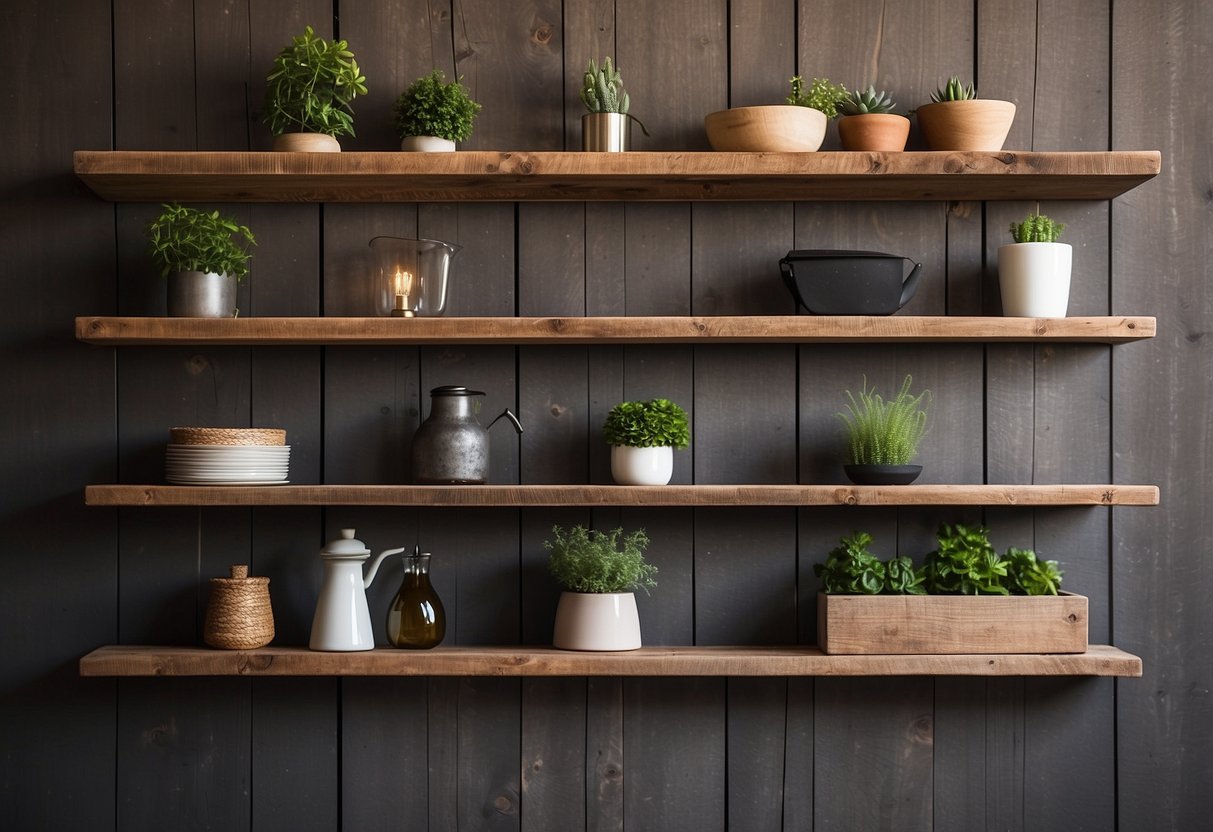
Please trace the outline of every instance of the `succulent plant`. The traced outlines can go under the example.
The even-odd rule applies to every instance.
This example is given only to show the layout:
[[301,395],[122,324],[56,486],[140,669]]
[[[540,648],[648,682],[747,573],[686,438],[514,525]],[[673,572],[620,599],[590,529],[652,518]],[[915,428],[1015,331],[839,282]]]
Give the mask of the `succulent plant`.
[[877,92],[871,84],[865,91],[857,89],[852,92],[847,92],[837,106],[840,115],[885,114],[892,112],[896,104],[883,90]]
[[1046,216],[1038,214],[1029,214],[1021,223],[1012,222],[1009,226],[1015,243],[1040,242],[1056,242],[1065,228],[1064,224],[1055,222]]
[[932,102],[938,103],[948,101],[970,100],[978,97],[972,83],[965,85],[958,76],[951,76],[945,85],[931,94]]
[[804,92],[804,83],[801,76],[795,76],[790,79],[791,89],[790,95],[785,99],[787,104],[807,107],[819,110],[829,119],[835,118],[838,114],[838,104],[846,94],[846,88],[840,85],[834,84],[825,78],[812,78],[808,93]]
[[621,77],[610,56],[603,60],[601,69],[593,58],[589,62],[585,74],[580,96],[588,111],[592,113],[612,113],[627,114],[630,103],[629,96],[624,89]]

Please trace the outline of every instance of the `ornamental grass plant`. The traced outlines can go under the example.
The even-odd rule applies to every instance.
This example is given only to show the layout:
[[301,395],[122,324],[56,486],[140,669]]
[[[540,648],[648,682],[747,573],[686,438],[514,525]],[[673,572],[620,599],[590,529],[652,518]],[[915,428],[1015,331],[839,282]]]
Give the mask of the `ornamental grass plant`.
[[894,398],[885,401],[874,388],[868,390],[865,377],[859,396],[847,391],[847,412],[837,414],[847,427],[849,453],[852,465],[906,465],[916,456],[919,443],[925,434],[927,427],[927,412],[923,405],[930,398],[930,392],[926,390],[916,396],[910,393],[912,378],[907,374],[900,390]]

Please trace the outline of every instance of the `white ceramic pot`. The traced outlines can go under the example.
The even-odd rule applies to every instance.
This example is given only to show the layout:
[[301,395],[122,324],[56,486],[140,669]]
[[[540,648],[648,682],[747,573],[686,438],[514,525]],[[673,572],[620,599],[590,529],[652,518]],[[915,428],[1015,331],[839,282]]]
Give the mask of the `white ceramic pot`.
[[639,617],[633,592],[591,594],[565,591],[561,594],[555,618],[553,646],[559,649],[590,651],[622,651],[638,649],[642,646]]
[[340,145],[336,138],[327,134],[304,132],[296,132],[292,133],[284,133],[274,138],[272,150],[276,152],[340,152]]
[[1071,276],[1072,246],[1064,243],[1033,242],[1000,245],[998,264],[1000,290],[1004,316],[1058,318],[1066,317]]
[[620,446],[616,445],[611,448],[611,465],[612,477],[618,485],[664,485],[669,483],[673,472],[673,450],[671,446],[649,447]]
[[457,144],[453,141],[433,136],[411,136],[401,139],[401,150],[405,152],[454,152]]

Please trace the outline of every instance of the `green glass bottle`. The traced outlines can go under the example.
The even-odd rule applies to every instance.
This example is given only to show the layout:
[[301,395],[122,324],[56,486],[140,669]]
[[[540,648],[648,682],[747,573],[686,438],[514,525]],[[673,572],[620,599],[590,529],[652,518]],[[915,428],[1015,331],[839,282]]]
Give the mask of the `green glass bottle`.
[[445,633],[445,615],[442,603],[431,583],[429,573],[430,553],[419,553],[419,547],[415,547],[414,553],[403,557],[405,570],[402,584],[392,603],[387,616],[387,634],[389,642],[398,648],[427,649],[435,647],[443,640]]

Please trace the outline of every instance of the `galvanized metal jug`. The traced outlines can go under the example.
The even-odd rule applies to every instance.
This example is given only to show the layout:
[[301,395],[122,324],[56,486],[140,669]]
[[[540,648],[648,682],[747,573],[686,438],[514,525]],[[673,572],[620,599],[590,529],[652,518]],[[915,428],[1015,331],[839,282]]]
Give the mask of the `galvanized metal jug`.
[[[429,417],[421,424],[414,436],[412,454],[414,481],[420,484],[483,484],[487,482],[489,471],[489,437],[487,429],[480,424],[477,418],[480,402],[476,397],[483,397],[485,393],[458,386],[442,386],[431,390],[431,409]],[[520,435],[523,429],[517,417],[507,408],[490,423],[489,428],[504,416],[508,418]]]

